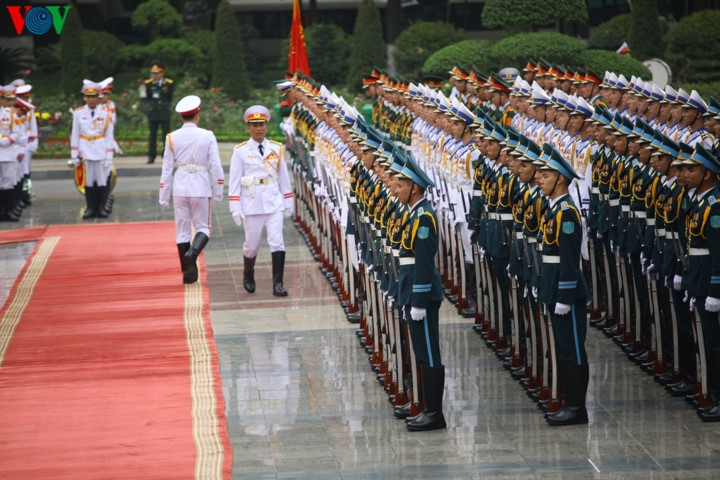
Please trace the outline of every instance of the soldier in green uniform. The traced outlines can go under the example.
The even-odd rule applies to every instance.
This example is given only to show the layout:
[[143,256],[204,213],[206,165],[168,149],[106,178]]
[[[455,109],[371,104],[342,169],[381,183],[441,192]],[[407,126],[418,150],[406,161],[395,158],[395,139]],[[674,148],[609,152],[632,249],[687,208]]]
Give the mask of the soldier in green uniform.
[[148,118],[149,126],[148,164],[154,163],[157,152],[157,130],[160,126],[163,142],[169,131],[170,117],[170,106],[172,99],[174,87],[173,80],[164,76],[164,65],[157,63],[151,67],[152,77],[145,81],[141,89],[141,97],[143,100],[146,114]]
[[586,319],[588,290],[580,266],[580,252],[582,237],[581,217],[568,192],[571,181],[579,177],[566,159],[552,148],[549,161],[539,166],[538,181],[543,193],[549,200],[542,228],[542,269],[538,300],[546,306],[550,315],[557,352],[559,379],[564,400],[562,409],[545,415],[546,421],[551,425],[568,425],[588,422],[585,400],[589,377],[585,340],[587,329]]
[[440,358],[439,339],[439,309],[443,298],[442,281],[434,259],[438,250],[438,221],[434,210],[425,196],[426,188],[435,185],[411,157],[407,157],[403,170],[396,176],[398,200],[409,207],[410,211],[403,230],[398,261],[399,265],[398,305],[403,307],[405,319],[408,323],[413,351],[421,372],[420,381],[424,411],[406,422],[409,431],[421,431],[446,428],[446,424],[442,409],[445,375],[445,370]]

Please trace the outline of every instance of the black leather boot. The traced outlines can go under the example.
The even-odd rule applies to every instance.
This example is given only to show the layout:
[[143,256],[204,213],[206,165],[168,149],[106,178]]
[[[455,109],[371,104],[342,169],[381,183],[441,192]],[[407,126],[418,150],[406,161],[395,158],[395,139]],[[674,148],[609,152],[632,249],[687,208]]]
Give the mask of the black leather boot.
[[198,271],[196,262],[197,258],[208,242],[209,238],[203,232],[198,232],[195,237],[189,250],[184,254],[183,258],[186,270],[183,277],[183,282],[186,284],[190,284],[196,282],[198,278]]
[[285,251],[277,251],[271,253],[272,259],[273,288],[273,295],[276,296],[283,297],[289,295],[283,286],[283,278],[285,258]]
[[95,193],[96,187],[90,186],[86,186],[85,188],[86,210],[82,217],[84,219],[96,218],[96,213],[95,209],[96,205],[95,198]]
[[184,275],[186,271],[185,265],[184,256],[190,248],[190,243],[188,242],[184,242],[186,243],[181,243],[177,244],[177,246],[180,262],[181,267],[181,271]]
[[698,411],[698,414],[701,420],[705,422],[720,422],[720,363],[720,354],[711,352],[708,352],[708,379],[709,389],[711,393],[713,404],[711,407],[703,411]]
[[103,186],[97,187],[96,204],[96,210],[98,218],[108,218],[109,214],[105,207],[106,206],[107,196],[109,192],[109,186]]
[[423,431],[446,428],[446,422],[442,410],[442,405],[444,392],[445,374],[444,366],[432,367],[421,364],[423,397],[425,407],[422,413],[411,421],[407,422],[406,426],[409,431]]
[[583,365],[579,365],[569,362],[563,362],[560,366],[562,370],[562,379],[564,398],[563,407],[556,413],[546,416],[546,421],[551,425],[556,426],[580,424],[587,424],[588,420],[587,411],[585,405],[585,400],[589,379],[589,367],[587,364]]
[[256,257],[250,258],[243,256],[244,261],[243,282],[244,289],[249,293],[254,293],[256,288],[254,276],[254,268]]

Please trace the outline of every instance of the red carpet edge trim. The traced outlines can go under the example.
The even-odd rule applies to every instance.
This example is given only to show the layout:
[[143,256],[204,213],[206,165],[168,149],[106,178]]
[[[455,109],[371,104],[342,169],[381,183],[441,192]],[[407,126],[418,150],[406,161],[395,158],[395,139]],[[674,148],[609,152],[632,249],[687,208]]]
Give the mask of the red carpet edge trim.
[[37,282],[41,275],[53,251],[60,240],[59,235],[42,239],[40,244],[37,248],[15,291],[11,301],[0,320],[0,367],[2,366],[7,349],[10,342],[23,313],[31,298]]

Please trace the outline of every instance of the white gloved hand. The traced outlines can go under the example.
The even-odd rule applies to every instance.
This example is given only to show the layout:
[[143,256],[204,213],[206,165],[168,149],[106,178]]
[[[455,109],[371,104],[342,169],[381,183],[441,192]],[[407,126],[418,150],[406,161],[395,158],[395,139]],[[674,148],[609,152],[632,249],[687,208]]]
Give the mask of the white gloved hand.
[[610,250],[614,252],[615,250],[615,245],[613,240],[610,240]]
[[680,291],[682,288],[682,277],[678,275],[675,275],[673,278],[673,287],[676,291]]
[[395,303],[395,298],[391,296],[388,295],[387,298],[387,304],[389,309],[392,310]]
[[81,161],[82,160],[78,157],[74,158],[73,158],[70,160],[73,166],[74,165],[76,167],[80,165]]
[[479,250],[479,255],[482,260],[485,256],[485,249],[481,247]]
[[689,295],[686,289],[684,297],[682,301],[685,303],[687,303],[690,299]]
[[217,202],[221,202],[223,198],[223,194],[221,190],[220,192],[215,194],[213,198],[214,201]]
[[426,314],[426,308],[412,307],[411,308],[410,314],[413,321],[421,321],[425,318]]
[[165,201],[160,201],[159,203],[163,209],[168,209],[169,207],[169,202]]
[[532,289],[532,294],[535,299],[538,299],[538,288],[535,286],[533,286]]
[[284,214],[284,215],[286,218],[290,218],[293,214],[293,209],[291,208],[286,208]]
[[655,271],[655,267],[654,263],[650,263],[647,268],[646,271],[646,273],[650,274],[651,272]]
[[603,238],[603,234],[601,232],[597,232],[596,234],[596,238],[598,239],[602,239]]
[[11,143],[10,137],[5,136],[5,137],[0,138],[0,147],[7,147],[12,144]]
[[112,166],[112,160],[105,160],[103,163],[103,168],[108,169],[110,169]]
[[244,218],[243,212],[237,211],[232,213],[232,216],[234,221],[237,226],[241,226],[242,225],[242,221]]
[[[688,303],[689,305],[689,310],[692,312],[694,310],[696,299],[697,298],[693,297],[691,298],[690,298]],[[687,297],[687,294],[686,295]]]
[[564,315],[568,314],[571,310],[571,306],[566,304],[560,303],[556,303],[555,305],[555,309],[554,313],[557,315]]
[[523,293],[523,298],[527,298],[528,296],[528,287],[527,284],[524,288]]
[[709,312],[713,312],[714,313],[720,311],[720,299],[713,297],[707,297],[705,303],[705,310]]

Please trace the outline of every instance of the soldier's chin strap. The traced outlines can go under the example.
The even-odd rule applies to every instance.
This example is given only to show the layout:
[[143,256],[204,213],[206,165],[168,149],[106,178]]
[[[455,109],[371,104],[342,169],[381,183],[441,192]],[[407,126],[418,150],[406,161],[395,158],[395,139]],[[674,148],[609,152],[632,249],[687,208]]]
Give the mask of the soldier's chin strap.
[[554,182],[553,187],[550,193],[549,192],[548,198],[552,198],[554,192],[557,186],[557,183],[561,175],[559,172],[558,173]]

